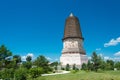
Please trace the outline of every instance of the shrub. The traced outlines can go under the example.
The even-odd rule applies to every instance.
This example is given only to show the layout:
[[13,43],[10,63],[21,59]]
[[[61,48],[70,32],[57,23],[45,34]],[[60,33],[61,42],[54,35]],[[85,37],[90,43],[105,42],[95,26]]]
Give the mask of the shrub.
[[71,70],[71,73],[75,73],[79,71],[76,70]]
[[61,70],[65,70],[66,69],[62,67]]
[[15,72],[15,78],[14,76],[15,80],[27,80],[27,69],[23,68],[19,68],[21,69],[17,69]]
[[13,78],[14,76],[14,69],[10,68],[12,69],[8,69],[4,68],[6,69],[1,70],[0,74],[0,78],[7,80]]
[[41,76],[41,75],[43,72],[43,68],[39,67],[40,68],[36,67],[38,68],[31,68],[29,71],[29,73],[32,78],[37,78],[35,77]]
[[70,65],[68,63],[66,66],[66,71],[69,71],[70,69]]
[[32,62],[24,62],[23,65],[24,68],[30,69],[32,66]]

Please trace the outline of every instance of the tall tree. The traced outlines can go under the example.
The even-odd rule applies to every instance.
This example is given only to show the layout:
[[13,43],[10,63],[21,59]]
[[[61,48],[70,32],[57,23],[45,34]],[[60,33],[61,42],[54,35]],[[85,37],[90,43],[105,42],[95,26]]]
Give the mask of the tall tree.
[[1,45],[0,48],[0,60],[4,60],[3,59],[5,60],[7,57],[12,56],[12,52],[11,52],[3,45]]
[[9,61],[9,57],[12,56],[12,52],[11,52],[3,45],[1,45],[0,48],[0,61],[1,67],[0,65],[1,69],[2,67],[6,67],[6,65],[7,65]]
[[30,69],[32,66],[32,61],[31,63],[32,57],[31,56],[27,56],[26,58],[26,62],[23,62],[23,67],[28,68],[26,69]]
[[97,72],[97,71],[100,67],[101,59],[102,58],[95,53],[97,52],[93,52],[91,61],[92,61],[94,69],[93,67],[93,70]]
[[113,70],[114,68],[114,61],[112,60],[107,60],[106,63],[107,66],[106,67],[107,70]]
[[51,70],[49,66],[49,61],[42,55],[41,55],[38,57],[37,58],[34,62],[34,64],[38,67],[39,67],[43,68],[44,72],[45,73],[46,73]]
[[42,55],[41,55],[38,57],[37,58],[34,62],[35,65],[39,67],[43,67],[48,66],[49,61]]
[[116,62],[115,65],[115,69],[116,67],[119,71],[120,69],[120,62]]
[[68,63],[66,66],[66,71],[69,71],[70,69],[70,65]]
[[27,56],[26,61],[30,62],[32,59],[32,57],[31,56]]
[[13,57],[12,64],[13,69],[14,68],[18,68],[20,64],[21,60],[21,56],[17,55],[14,55]]
[[81,70],[82,69],[83,70],[87,70],[87,64],[83,63],[82,66]]
[[17,64],[21,62],[21,56],[19,55],[15,55],[14,54],[13,59],[15,62]]
[[90,60],[88,60],[87,67],[87,68],[89,71],[93,70],[93,62],[92,64]]

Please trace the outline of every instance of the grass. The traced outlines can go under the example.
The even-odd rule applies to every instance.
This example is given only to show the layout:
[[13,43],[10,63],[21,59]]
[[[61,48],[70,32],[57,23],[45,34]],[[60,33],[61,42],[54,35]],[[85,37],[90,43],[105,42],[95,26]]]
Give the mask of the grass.
[[33,80],[120,80],[120,76],[118,75],[120,75],[120,71],[105,71],[100,73],[92,72],[78,71],[80,72],[74,73],[65,74],[50,76],[42,76],[35,79]]

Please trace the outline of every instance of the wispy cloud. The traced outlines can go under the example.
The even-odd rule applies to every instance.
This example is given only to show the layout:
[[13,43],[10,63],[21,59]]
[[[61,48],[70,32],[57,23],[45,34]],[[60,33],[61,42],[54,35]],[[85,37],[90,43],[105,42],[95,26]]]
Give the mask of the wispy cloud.
[[49,60],[51,60],[53,59],[49,57],[45,57]]
[[96,51],[100,51],[102,49],[100,48],[96,48]]
[[105,55],[104,60],[111,60],[116,61],[120,61],[120,57],[112,57],[106,56]]
[[110,56],[106,56],[105,55],[104,60],[108,60],[112,58],[108,57]]
[[119,44],[120,42],[120,37],[119,37],[115,39],[112,39],[107,43],[104,44],[104,47],[115,46]]
[[113,55],[115,56],[120,56],[120,51],[118,51],[118,52]]

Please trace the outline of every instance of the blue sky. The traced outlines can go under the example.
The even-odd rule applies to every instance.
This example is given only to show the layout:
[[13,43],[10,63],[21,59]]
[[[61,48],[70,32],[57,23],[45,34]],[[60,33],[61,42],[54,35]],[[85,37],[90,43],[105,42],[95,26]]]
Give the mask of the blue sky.
[[69,15],[71,12],[76,16],[79,18],[84,39],[85,37],[84,44],[84,49],[85,49],[88,56],[91,56],[92,52],[95,51],[99,54],[103,54],[105,58],[117,58],[117,60],[120,56],[120,4],[119,6],[120,2],[119,0],[0,0],[0,45],[5,44],[13,53],[14,54],[18,54],[24,57],[27,55],[34,55],[34,59],[35,58],[39,55],[44,55],[50,59],[52,61],[58,60],[61,54],[62,46],[62,40],[64,30],[65,20]]

